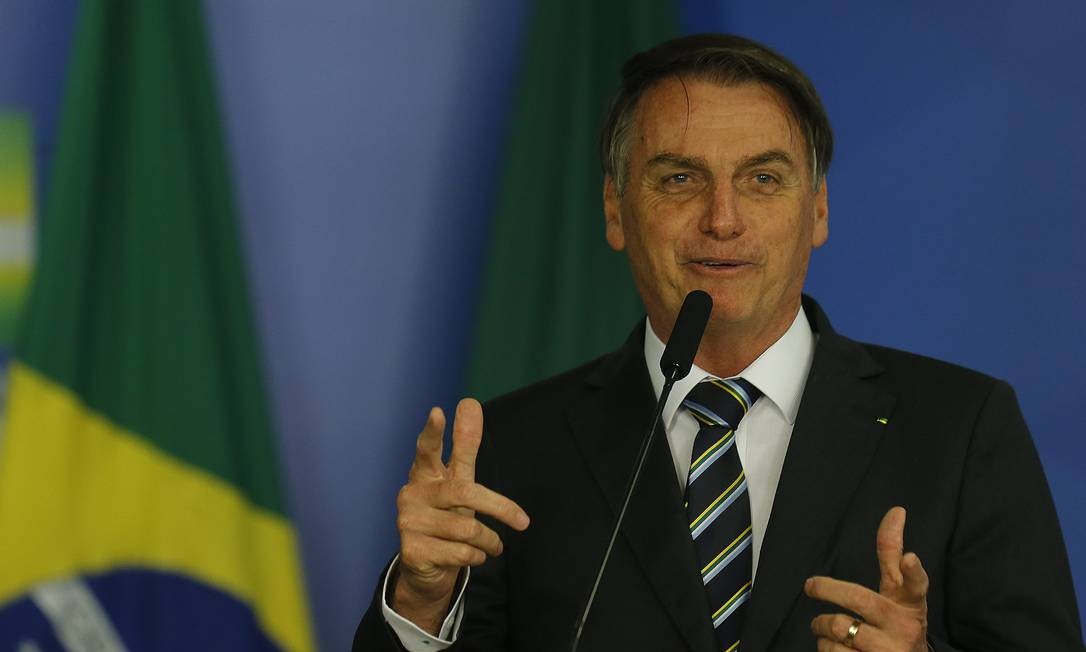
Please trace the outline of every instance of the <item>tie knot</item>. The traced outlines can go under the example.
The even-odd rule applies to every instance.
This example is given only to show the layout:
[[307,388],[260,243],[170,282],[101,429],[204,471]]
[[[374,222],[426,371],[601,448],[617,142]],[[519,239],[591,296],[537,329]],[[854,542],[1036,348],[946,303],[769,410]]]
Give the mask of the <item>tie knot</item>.
[[683,404],[703,426],[723,426],[733,430],[737,428],[740,421],[757,399],[761,396],[761,392],[751,383],[741,378],[720,380],[714,379],[701,382],[692,389],[684,399]]

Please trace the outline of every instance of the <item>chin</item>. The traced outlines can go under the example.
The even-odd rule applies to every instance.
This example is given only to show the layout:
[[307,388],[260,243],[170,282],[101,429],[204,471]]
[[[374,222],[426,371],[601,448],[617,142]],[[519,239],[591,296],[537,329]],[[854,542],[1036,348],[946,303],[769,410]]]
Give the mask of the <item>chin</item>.
[[734,292],[707,290],[713,300],[713,310],[711,316],[711,322],[728,323],[740,322],[749,318],[751,310],[750,303],[743,298],[735,296]]
[[710,319],[709,327],[719,327],[731,329],[737,325],[749,323],[749,315],[745,313],[733,311],[726,311],[718,312],[715,307]]

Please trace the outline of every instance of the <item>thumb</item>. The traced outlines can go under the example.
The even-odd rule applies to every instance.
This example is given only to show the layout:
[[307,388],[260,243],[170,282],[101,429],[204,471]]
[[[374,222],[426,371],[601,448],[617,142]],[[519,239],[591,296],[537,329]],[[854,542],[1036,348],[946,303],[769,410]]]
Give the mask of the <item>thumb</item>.
[[903,537],[906,518],[906,512],[904,508],[897,506],[890,509],[884,516],[879,526],[876,537],[876,543],[877,555],[880,568],[880,577],[879,594],[889,596],[897,593],[904,581],[901,566],[903,554]]

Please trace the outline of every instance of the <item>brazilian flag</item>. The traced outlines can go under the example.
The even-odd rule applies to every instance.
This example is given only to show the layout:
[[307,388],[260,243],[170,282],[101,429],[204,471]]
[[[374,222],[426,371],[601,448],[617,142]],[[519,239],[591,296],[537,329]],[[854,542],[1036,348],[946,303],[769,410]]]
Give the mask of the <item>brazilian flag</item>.
[[199,1],[84,0],[81,7],[50,185],[40,230],[37,265],[11,364],[5,422],[0,437],[0,650],[309,650],[313,648],[295,534],[280,487],[276,448],[265,400]]

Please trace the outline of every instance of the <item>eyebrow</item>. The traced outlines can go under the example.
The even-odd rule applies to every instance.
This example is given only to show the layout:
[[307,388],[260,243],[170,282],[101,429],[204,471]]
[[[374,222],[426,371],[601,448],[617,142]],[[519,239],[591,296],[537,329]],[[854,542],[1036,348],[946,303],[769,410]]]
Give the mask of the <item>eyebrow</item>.
[[663,152],[652,157],[646,164],[649,167],[664,165],[675,167],[679,167],[703,169],[708,169],[708,164],[705,158],[685,156],[669,152]]
[[736,168],[744,169],[772,163],[781,163],[790,167],[795,167],[795,163],[790,155],[782,150],[775,149],[763,152],[741,159]]

